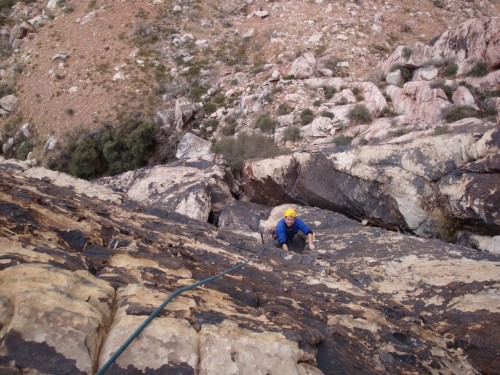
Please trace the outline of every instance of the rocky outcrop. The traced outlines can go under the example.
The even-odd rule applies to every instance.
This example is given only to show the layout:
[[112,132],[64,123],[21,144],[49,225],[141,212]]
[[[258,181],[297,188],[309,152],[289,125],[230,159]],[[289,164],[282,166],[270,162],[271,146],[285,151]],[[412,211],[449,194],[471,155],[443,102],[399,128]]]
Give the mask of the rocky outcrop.
[[[296,252],[283,252],[271,246],[257,259],[219,279],[177,296],[130,345],[111,367],[112,373],[234,373],[325,374],[348,373],[378,374],[395,373],[490,374],[498,372],[496,327],[490,323],[498,320],[498,257],[434,240],[421,239],[362,225],[341,215],[324,210],[294,206],[315,233],[317,248],[314,253],[303,252],[299,242]],[[175,290],[223,271],[255,254],[263,243],[225,228],[221,229],[160,208],[144,206],[129,200],[120,205],[79,194],[69,187],[56,186],[41,178],[28,177],[2,164],[0,168],[0,323],[2,327],[0,346],[0,372],[5,373],[27,372],[69,374],[93,374],[146,318],[160,304]],[[259,229],[265,238],[286,207],[280,205],[260,218]],[[248,203],[243,210],[231,209],[232,223],[244,222],[253,208]]]
[[457,75],[461,76],[465,75],[479,62],[484,62],[490,70],[497,69],[500,67],[500,57],[499,50],[500,38],[498,32],[500,28],[500,17],[484,17],[471,19],[457,26],[446,31],[428,45],[418,45],[411,48],[403,46],[397,47],[390,57],[382,62],[378,66],[382,71],[384,76],[395,66],[404,66],[414,68],[421,67],[432,62],[438,65],[444,64],[443,57],[454,58],[453,60],[457,65]]
[[[498,189],[500,185],[498,152],[500,145],[499,130],[491,123],[490,129],[478,134],[459,133],[420,138],[403,144],[390,144],[368,147],[362,147],[339,153],[297,154],[275,158],[271,160],[255,160],[247,162],[244,169],[246,199],[261,204],[267,203],[272,205],[294,202],[333,210],[378,225],[406,230],[424,236],[453,236],[455,230],[466,227],[469,231],[494,236],[500,233]],[[455,223],[456,228],[446,228],[447,221]]]
[[131,199],[141,203],[172,211],[206,222],[211,212],[219,212],[224,203],[233,199],[232,194],[232,189],[238,189],[230,172],[212,162],[201,159],[188,159],[164,165],[127,172],[117,176],[99,179],[99,184],[106,186],[119,192],[124,193]]

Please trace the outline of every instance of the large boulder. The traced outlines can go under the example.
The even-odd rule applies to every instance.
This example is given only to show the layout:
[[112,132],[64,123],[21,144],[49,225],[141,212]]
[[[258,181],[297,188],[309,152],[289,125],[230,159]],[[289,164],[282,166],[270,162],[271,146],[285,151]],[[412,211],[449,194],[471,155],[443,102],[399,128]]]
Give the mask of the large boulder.
[[290,75],[297,79],[304,79],[312,77],[314,75],[316,63],[316,59],[313,53],[307,52],[301,56],[294,61],[288,73]]
[[437,123],[441,121],[445,110],[451,106],[445,93],[441,88],[432,88],[429,83],[425,81],[413,81],[405,84],[402,88],[391,85],[386,88],[386,93],[392,100],[394,110],[398,113],[413,119],[420,119],[429,123]]
[[212,143],[201,138],[191,133],[186,133],[181,139],[177,147],[176,157],[179,159],[186,159],[199,158],[205,160],[214,161],[215,155],[211,151]]
[[434,236],[445,235],[447,221],[455,222],[456,230],[462,228],[481,234],[496,235],[500,230],[497,214],[499,203],[497,190],[500,166],[497,154],[500,146],[499,131],[492,123],[483,135],[463,133],[417,138],[407,143],[355,148],[341,153],[297,154],[278,157],[270,160],[253,160],[246,163],[244,168],[245,188],[245,199],[262,204],[302,203],[341,212],[354,218],[390,228],[399,228],[424,236]]
[[211,211],[219,212],[225,202],[233,199],[230,186],[228,182],[232,181],[227,170],[209,161],[192,159],[175,162],[171,164],[145,168],[139,170],[131,171],[115,176],[100,179],[99,183],[115,190],[126,194],[130,199],[149,205],[176,212],[203,221],[208,221]]

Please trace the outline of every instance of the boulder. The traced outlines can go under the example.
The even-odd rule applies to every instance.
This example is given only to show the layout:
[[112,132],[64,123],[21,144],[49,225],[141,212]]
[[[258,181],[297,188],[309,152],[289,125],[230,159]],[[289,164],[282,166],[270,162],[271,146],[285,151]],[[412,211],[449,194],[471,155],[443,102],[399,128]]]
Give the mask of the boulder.
[[316,78],[312,78],[306,79],[305,78],[304,83],[308,88],[316,90],[323,87],[331,87],[337,89],[335,90],[339,90],[345,83],[343,79],[338,77],[330,78],[318,78],[314,77]]
[[444,110],[451,106],[444,91],[440,88],[432,88],[427,81],[414,81],[406,83],[402,88],[391,85],[387,87],[385,91],[391,99],[395,110],[398,114],[402,114],[413,119],[420,119],[429,123],[438,123],[442,118]]
[[11,94],[12,95],[7,95],[0,98],[0,116],[5,116],[11,113],[16,109],[17,105],[18,98],[15,95]]
[[214,161],[215,155],[210,151],[211,149],[212,143],[201,138],[191,133],[186,133],[181,139],[177,147],[176,157],[179,159],[195,159],[197,158],[209,161]]
[[334,125],[333,121],[329,118],[320,116],[315,118],[311,123],[300,128],[301,135],[304,137],[325,137],[331,135],[332,131],[334,132]]
[[222,229],[226,229],[250,238],[258,242],[262,242],[262,237],[260,231],[261,225],[261,221],[267,220],[271,210],[268,206],[256,204],[248,202],[234,200],[225,204],[222,209],[219,216],[217,225]]
[[196,105],[186,98],[180,98],[176,100],[175,107],[175,111],[174,116],[175,114],[174,122],[177,130],[181,130],[190,120],[192,120],[197,109]]
[[473,96],[470,92],[467,87],[463,86],[460,86],[453,92],[452,97],[453,104],[467,106],[475,108],[476,110],[480,110],[476,104]]
[[296,79],[304,79],[312,77],[314,74],[316,62],[316,59],[313,53],[309,52],[306,52],[292,63],[292,65],[288,74],[292,76]]
[[115,190],[126,194],[129,199],[139,202],[175,212],[202,221],[208,221],[211,211],[219,212],[222,206],[226,201],[234,199],[227,181],[230,180],[229,172],[209,161],[192,159],[194,160],[184,160],[164,165],[131,171],[112,177],[106,177],[99,180],[99,184],[109,187]]

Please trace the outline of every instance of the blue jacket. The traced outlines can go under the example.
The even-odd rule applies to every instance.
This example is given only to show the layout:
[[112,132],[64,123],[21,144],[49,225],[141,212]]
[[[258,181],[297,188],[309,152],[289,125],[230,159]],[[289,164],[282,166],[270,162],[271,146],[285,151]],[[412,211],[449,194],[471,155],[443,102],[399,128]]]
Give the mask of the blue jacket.
[[299,218],[295,218],[294,224],[290,228],[286,225],[284,217],[278,223],[276,226],[276,237],[278,240],[280,246],[286,243],[292,239],[296,235],[299,230],[303,232],[306,235],[314,232]]

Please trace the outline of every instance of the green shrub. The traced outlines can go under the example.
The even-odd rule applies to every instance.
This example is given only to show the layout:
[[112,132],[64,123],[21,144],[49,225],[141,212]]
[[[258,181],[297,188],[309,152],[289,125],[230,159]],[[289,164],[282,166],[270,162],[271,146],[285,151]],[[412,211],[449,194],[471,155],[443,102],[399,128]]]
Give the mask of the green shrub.
[[314,101],[313,104],[316,108],[317,107],[321,106],[322,103],[321,100],[318,99]]
[[322,111],[320,114],[321,117],[326,117],[332,119],[335,117],[334,113],[327,111]]
[[222,134],[225,136],[230,136],[235,134],[237,125],[238,125],[237,120],[233,117],[227,117],[225,120],[226,125],[222,128]]
[[265,114],[262,114],[258,117],[257,118],[255,122],[255,128],[259,128],[262,132],[267,133],[273,133],[276,126],[276,121],[267,113],[263,113]]
[[393,111],[387,106],[385,106],[379,114],[379,117],[393,117],[397,115],[398,114]]
[[120,126],[115,129],[107,126],[97,132],[85,134],[78,140],[70,142],[67,148],[70,160],[68,169],[71,174],[84,179],[90,179],[106,175],[114,175],[145,166],[154,149],[154,138],[156,130],[152,122],[126,118],[122,120]]
[[412,54],[412,48],[406,46],[406,47],[403,48],[402,55],[405,59],[409,59]]
[[452,77],[456,76],[458,69],[458,65],[452,60],[446,60],[445,63],[443,73],[444,76],[448,77]]
[[211,127],[213,130],[216,130],[219,124],[219,121],[215,119],[210,119],[206,121],[204,125],[205,125],[206,129],[207,128]]
[[203,111],[208,114],[211,114],[217,110],[217,106],[215,103],[211,102],[206,102],[204,103],[203,104]]
[[347,115],[348,118],[352,121],[356,123],[367,123],[371,121],[371,116],[370,112],[367,107],[363,104],[357,104],[352,108],[350,109]]
[[469,76],[473,76],[478,77],[485,76],[488,72],[487,64],[482,61],[478,61],[467,74]]
[[284,132],[284,138],[282,138],[286,141],[297,141],[301,139],[302,138],[301,135],[300,130],[299,128],[295,126],[290,126],[292,127],[287,127]]
[[348,102],[347,98],[346,98],[342,96],[340,99],[335,102],[335,104],[340,106],[348,104]]
[[274,142],[265,136],[260,134],[254,134],[240,133],[236,138],[232,137],[225,137],[215,143],[212,147],[212,151],[223,155],[225,159],[235,171],[241,172],[245,160],[259,157],[264,158],[268,158],[288,153],[288,151],[280,149]]
[[434,6],[443,9],[445,5],[445,1],[443,0],[433,0],[433,2]]
[[335,137],[333,141],[335,145],[335,146],[339,147],[340,146],[348,146],[351,144],[352,140],[352,138],[344,135],[340,135],[336,137]]
[[16,155],[17,159],[22,160],[26,160],[29,153],[30,152],[32,151],[33,147],[33,143],[28,141],[26,141],[21,144],[21,145],[16,151]]
[[460,120],[464,118],[472,117],[476,117],[479,113],[472,107],[464,105],[460,105],[458,106],[452,106],[449,110],[445,117],[445,120],[449,123],[454,122]]
[[293,110],[293,108],[289,105],[286,103],[281,103],[278,107],[277,111],[277,115],[280,116],[290,114]]
[[401,77],[404,83],[411,81],[413,77],[413,75],[415,68],[413,67],[405,66],[397,64],[393,66],[392,66],[390,70],[391,72],[399,69],[401,73]]
[[103,154],[109,166],[107,173],[113,175],[145,166],[149,157],[153,154],[155,130],[153,123],[130,119],[126,119],[119,128],[114,131],[111,135],[112,139],[108,140],[103,146]]
[[310,123],[314,120],[314,114],[312,110],[308,108],[305,108],[300,114],[301,125],[306,125]]
[[490,117],[488,116],[496,117],[497,113],[496,102],[496,100],[492,98],[487,98],[479,102],[479,107],[481,111],[481,117]]
[[335,87],[329,86],[324,86],[323,88],[324,94],[326,99],[331,99],[335,94],[337,91]]
[[4,96],[13,94],[14,92],[14,91],[11,85],[3,82],[0,82],[0,98],[4,97]]
[[70,145],[70,155],[69,172],[73,175],[81,178],[88,179],[95,178],[103,174],[106,169],[99,145],[95,138],[91,137],[88,137],[79,143],[74,145]]

